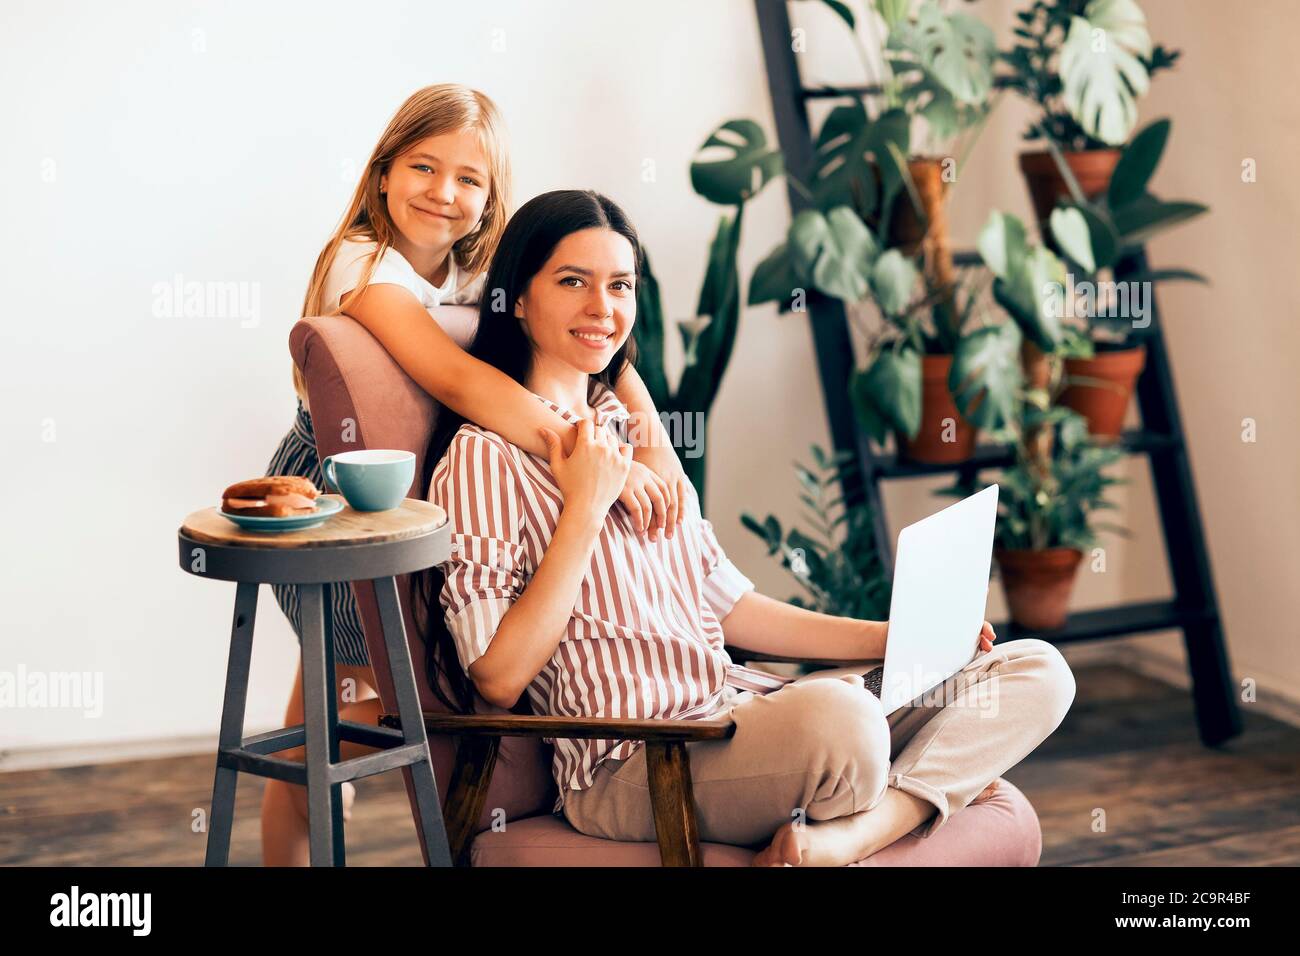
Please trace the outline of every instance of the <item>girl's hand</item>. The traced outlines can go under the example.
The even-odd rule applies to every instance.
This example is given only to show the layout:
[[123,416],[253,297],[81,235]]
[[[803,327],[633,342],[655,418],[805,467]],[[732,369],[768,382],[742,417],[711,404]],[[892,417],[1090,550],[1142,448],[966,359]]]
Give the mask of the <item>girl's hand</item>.
[[983,623],[978,642],[978,649],[977,653],[984,653],[992,650],[993,643],[996,639],[996,635],[991,624],[986,619]]
[[656,540],[659,531],[664,528],[669,506],[670,491],[668,485],[651,468],[633,460],[625,484],[618,499],[627,509],[637,530],[644,533],[648,530],[650,539]]
[[559,435],[547,428],[538,429],[547,445],[551,468],[564,499],[564,510],[581,509],[591,517],[603,519],[624,486],[632,462],[630,446],[623,444],[606,428],[596,428],[590,419],[582,419],[578,424],[576,439],[572,453],[566,455]]
[[651,523],[653,529],[665,532],[667,538],[673,538],[677,526],[684,520],[685,504],[688,494],[689,481],[672,446],[660,444],[634,447],[633,456],[636,462],[644,466],[660,480],[665,503],[662,509],[656,506]]

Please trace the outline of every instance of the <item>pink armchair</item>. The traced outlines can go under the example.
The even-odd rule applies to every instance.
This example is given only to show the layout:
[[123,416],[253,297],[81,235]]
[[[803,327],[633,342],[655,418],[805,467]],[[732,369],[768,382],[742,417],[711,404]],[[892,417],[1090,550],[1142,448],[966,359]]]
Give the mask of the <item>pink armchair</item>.
[[[697,841],[685,741],[729,735],[735,727],[728,721],[642,721],[634,726],[611,720],[569,721],[558,733],[647,740],[659,828],[659,843],[624,843],[586,836],[550,812],[556,793],[551,771],[551,748],[540,739],[558,735],[554,720],[485,707],[476,716],[449,715],[424,682],[424,647],[415,634],[407,599],[407,579],[399,578],[398,586],[453,857],[459,866],[572,866],[749,865],[755,849]],[[306,381],[320,456],[367,448],[401,448],[417,454],[417,479],[407,496],[424,499],[426,489],[419,487],[423,453],[439,406],[405,374],[378,342],[353,319],[340,316],[302,319],[291,329],[290,350]],[[1035,866],[1041,853],[1041,834],[1036,814],[1023,793],[1003,779],[992,798],[959,811],[929,839],[908,835],[854,866]],[[372,663],[386,665],[387,658],[371,583],[354,583]],[[477,310],[460,305],[433,309],[437,321],[464,347],[472,336]],[[377,666],[378,690],[385,711],[395,711],[386,666]],[[419,815],[408,771],[404,771],[413,812]],[[500,810],[509,825],[492,829]],[[390,712],[380,723],[396,724]],[[736,650],[738,660],[753,657]]]

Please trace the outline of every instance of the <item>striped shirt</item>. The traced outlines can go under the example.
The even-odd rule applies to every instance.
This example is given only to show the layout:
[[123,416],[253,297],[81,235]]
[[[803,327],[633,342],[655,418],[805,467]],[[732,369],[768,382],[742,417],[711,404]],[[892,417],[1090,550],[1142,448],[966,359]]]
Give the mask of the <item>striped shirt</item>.
[[[724,554],[693,490],[684,504],[686,513],[673,538],[654,541],[634,528],[628,511],[616,503],[606,516],[562,640],[551,658],[526,689],[534,715],[677,719],[703,718],[718,712],[741,690],[767,694],[794,679],[735,664],[725,651],[721,621],[753,584]],[[452,533],[451,558],[441,566],[446,576],[440,600],[463,667],[467,669],[487,648],[504,616],[536,572],[555,531],[564,500],[546,458],[526,452],[493,432],[467,423],[460,428],[432,476],[428,498],[447,510]],[[559,792],[553,812],[560,813],[567,790],[590,788],[596,768],[604,759],[630,757],[642,741],[544,739],[554,745],[553,772]],[[595,424],[621,433],[630,413],[612,391],[597,383],[594,398]],[[573,424],[580,417],[541,396],[535,397]]]

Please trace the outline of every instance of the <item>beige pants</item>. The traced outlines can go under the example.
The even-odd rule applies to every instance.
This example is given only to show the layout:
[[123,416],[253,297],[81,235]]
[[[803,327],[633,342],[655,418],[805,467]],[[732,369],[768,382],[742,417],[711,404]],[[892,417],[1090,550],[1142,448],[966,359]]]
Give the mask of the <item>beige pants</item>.
[[[809,821],[834,819],[876,807],[890,785],[933,804],[937,812],[913,832],[926,838],[993,781],[1033,751],[1060,724],[1074,699],[1075,681],[1066,661],[1054,646],[1037,638],[1000,643],[976,658],[916,704],[900,707],[886,718],[881,702],[863,686],[862,675],[878,661],[817,671],[764,696],[729,690],[720,713],[729,709],[737,729],[730,739],[687,743],[700,840],[746,846],[765,842],[784,824],[804,813]],[[605,760],[597,769],[593,787],[566,794],[564,815],[581,833],[621,841],[654,841],[656,836],[648,788],[644,745],[624,760]]]

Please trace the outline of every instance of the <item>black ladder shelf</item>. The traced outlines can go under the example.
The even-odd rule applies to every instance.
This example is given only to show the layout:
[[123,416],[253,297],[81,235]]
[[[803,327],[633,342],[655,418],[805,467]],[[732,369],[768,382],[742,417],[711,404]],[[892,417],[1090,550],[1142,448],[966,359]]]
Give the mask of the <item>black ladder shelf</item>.
[[[1009,623],[994,624],[1000,636],[1010,639],[1034,636],[1058,645],[1177,628],[1183,631],[1200,738],[1209,747],[1240,734],[1241,723],[1172,374],[1153,297],[1150,323],[1143,336],[1148,356],[1136,388],[1143,428],[1123,433],[1120,444],[1128,454],[1146,454],[1149,458],[1175,596],[1166,600],[1142,602],[1073,613],[1059,631],[1032,633]],[[852,452],[861,465],[860,474],[844,488],[846,502],[866,502],[873,511],[875,544],[886,568],[892,566],[892,547],[880,493],[880,481],[955,472],[972,482],[979,470],[1004,467],[1013,462],[1013,450],[1003,445],[980,444],[972,460],[956,465],[917,464],[874,451],[854,415],[847,387],[855,358],[844,303],[809,291],[807,302],[832,440],[836,450]],[[809,89],[801,85],[786,0],[755,0],[778,138],[787,169],[802,183],[812,182],[814,147],[806,106],[809,99],[861,92],[857,90]],[[787,189],[792,215],[810,206],[809,200],[793,186]],[[1145,251],[1119,266],[1117,273],[1146,268]],[[957,266],[978,264],[976,253],[955,256]]]

